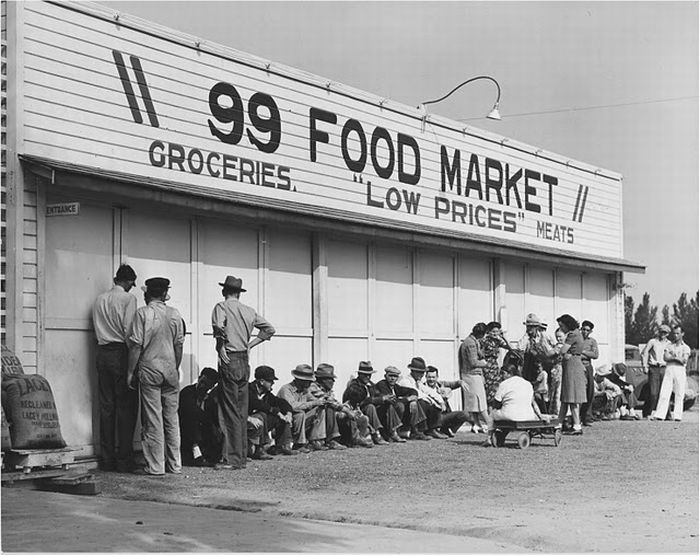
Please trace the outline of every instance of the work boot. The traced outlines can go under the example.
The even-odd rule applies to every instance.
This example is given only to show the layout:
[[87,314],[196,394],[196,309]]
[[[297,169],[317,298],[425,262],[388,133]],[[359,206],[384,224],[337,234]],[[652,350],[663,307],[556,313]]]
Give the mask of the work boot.
[[346,447],[335,440],[328,440],[330,441],[326,441],[326,447],[330,450],[341,450],[341,451],[346,449]]
[[406,439],[402,438],[395,430],[389,438],[390,443],[391,442],[398,443],[403,443],[407,442]]
[[358,447],[371,448],[375,445],[374,444],[371,439],[365,438],[357,438],[354,443],[354,445]]
[[313,451],[326,451],[329,449],[322,441],[318,440],[312,440],[309,444],[309,448]]
[[447,436],[434,429],[432,429],[428,431],[427,430],[426,435],[436,439],[443,439],[447,438]]
[[311,451],[307,446],[306,444],[298,444],[294,446],[293,450],[295,450],[299,453],[307,454],[311,452]]
[[382,438],[382,436],[378,433],[374,433],[372,436],[372,440],[375,445],[384,445],[388,444],[388,442]]
[[431,440],[431,437],[427,435],[420,431],[415,430],[417,431],[412,431],[410,438],[413,440]]
[[254,460],[270,460],[274,459],[273,457],[267,454],[262,446],[258,446],[251,457]]

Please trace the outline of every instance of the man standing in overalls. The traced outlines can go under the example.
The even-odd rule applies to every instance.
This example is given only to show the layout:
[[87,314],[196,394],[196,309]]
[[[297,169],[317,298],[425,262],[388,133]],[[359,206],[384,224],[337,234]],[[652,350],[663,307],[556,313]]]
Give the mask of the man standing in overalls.
[[[245,305],[239,301],[240,293],[247,291],[242,288],[242,279],[227,275],[225,282],[220,283],[225,300],[216,304],[212,314],[212,324],[219,360],[220,383],[219,388],[219,413],[224,439],[221,461],[214,466],[218,469],[240,469],[245,467],[247,450],[248,384],[250,374],[249,359],[249,350],[273,336],[276,330],[252,308]],[[254,328],[259,330],[257,337],[250,339]]]

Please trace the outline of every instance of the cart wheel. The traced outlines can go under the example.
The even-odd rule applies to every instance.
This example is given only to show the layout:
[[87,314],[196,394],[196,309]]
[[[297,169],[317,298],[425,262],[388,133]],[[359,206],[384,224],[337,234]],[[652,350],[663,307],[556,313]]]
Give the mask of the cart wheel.
[[561,442],[562,436],[562,433],[560,429],[555,429],[554,434],[554,445],[558,447]]
[[530,444],[530,436],[528,432],[522,432],[518,437],[517,441],[520,449],[526,449]]
[[495,439],[495,445],[498,447],[503,447],[505,444],[505,440],[508,433],[505,431],[496,431],[494,435]]

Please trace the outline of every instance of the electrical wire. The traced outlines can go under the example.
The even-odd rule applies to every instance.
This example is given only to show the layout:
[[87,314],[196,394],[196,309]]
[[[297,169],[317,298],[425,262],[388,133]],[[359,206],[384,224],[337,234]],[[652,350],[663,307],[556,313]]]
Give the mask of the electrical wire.
[[[644,101],[604,105],[585,107],[577,107],[551,110],[547,111],[532,112],[516,114],[503,114],[502,118],[510,118],[559,113],[583,111],[612,108],[640,105],[659,103],[681,101],[700,98],[697,96],[689,96],[687,97],[682,97]],[[485,117],[476,117],[455,120],[462,122],[481,120],[485,119]]]

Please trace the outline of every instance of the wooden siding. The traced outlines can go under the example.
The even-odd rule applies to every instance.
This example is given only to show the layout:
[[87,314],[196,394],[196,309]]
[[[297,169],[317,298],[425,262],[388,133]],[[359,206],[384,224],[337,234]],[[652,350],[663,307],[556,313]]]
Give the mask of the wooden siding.
[[[621,210],[619,177],[558,162],[533,148],[525,151],[507,139],[495,140],[486,133],[431,116],[424,122],[415,109],[384,101],[359,92],[355,97],[336,84],[319,87],[320,78],[293,70],[273,71],[251,65],[247,56],[230,50],[226,58],[150,35],[111,21],[100,19],[58,5],[41,2],[26,4],[24,133],[26,154],[127,173],[184,182],[203,189],[239,193],[260,204],[315,207],[320,211],[334,211],[348,220],[361,216],[421,225],[425,230],[458,232],[470,236],[525,243],[545,250],[557,248],[592,256],[621,257]],[[245,132],[237,145],[224,144],[212,135],[209,122],[223,128],[212,116],[208,99],[211,88],[220,81],[233,85],[242,98],[244,108],[255,92],[272,96],[281,113],[281,146],[273,153],[262,152],[253,146]],[[503,172],[507,163],[513,173],[520,170],[556,177],[558,184],[552,188],[550,217],[548,184],[533,179],[531,203],[540,205],[540,212],[525,209],[524,177],[517,186],[523,209],[514,201],[492,202],[452,191],[441,192],[441,147],[445,148],[450,161],[457,150],[461,153],[461,185],[464,189],[471,156],[476,154],[483,187],[486,179],[485,159],[495,160]],[[368,153],[364,170],[352,173],[341,155],[341,129],[351,119],[359,122],[369,145],[374,128],[386,129],[398,158],[398,134],[413,138],[420,152],[421,176],[415,186],[398,180],[396,167],[389,177],[379,178]],[[155,150],[156,166],[149,161],[149,147],[156,141],[195,153],[195,160],[214,152],[213,173],[223,173],[221,159],[225,153],[239,166],[241,159],[287,168],[292,190],[258,185],[260,178],[236,176],[239,170],[230,170],[232,179],[213,178],[205,168],[200,173],[160,165],[161,151]],[[335,124],[318,121],[317,128],[328,135],[327,141],[316,141],[316,161],[310,154],[310,109],[324,110],[338,117]],[[158,121],[158,128],[149,121],[130,57],[139,59]],[[130,110],[113,57],[113,50],[121,52],[135,96],[134,113]],[[458,211],[483,207],[472,224],[462,222],[460,216],[435,210],[448,204]],[[375,153],[378,166],[388,166],[390,152],[382,139]],[[359,136],[351,131],[347,145],[350,158],[359,159]],[[571,230],[573,242],[554,241],[554,228]],[[503,230],[504,212],[512,215],[514,232]],[[412,194],[420,198],[412,211],[401,198]],[[415,170],[411,148],[405,150],[408,174]],[[246,115],[245,129],[259,135]],[[139,114],[143,123],[133,120]]]
[[[38,223],[38,206],[36,182],[38,178],[30,174],[26,180],[24,188],[23,229],[23,243],[22,260],[23,270],[22,297],[36,300],[39,293],[39,245],[37,233]],[[22,309],[22,352],[21,359],[26,373],[39,373],[39,309],[35,301],[32,307],[25,305]]]

